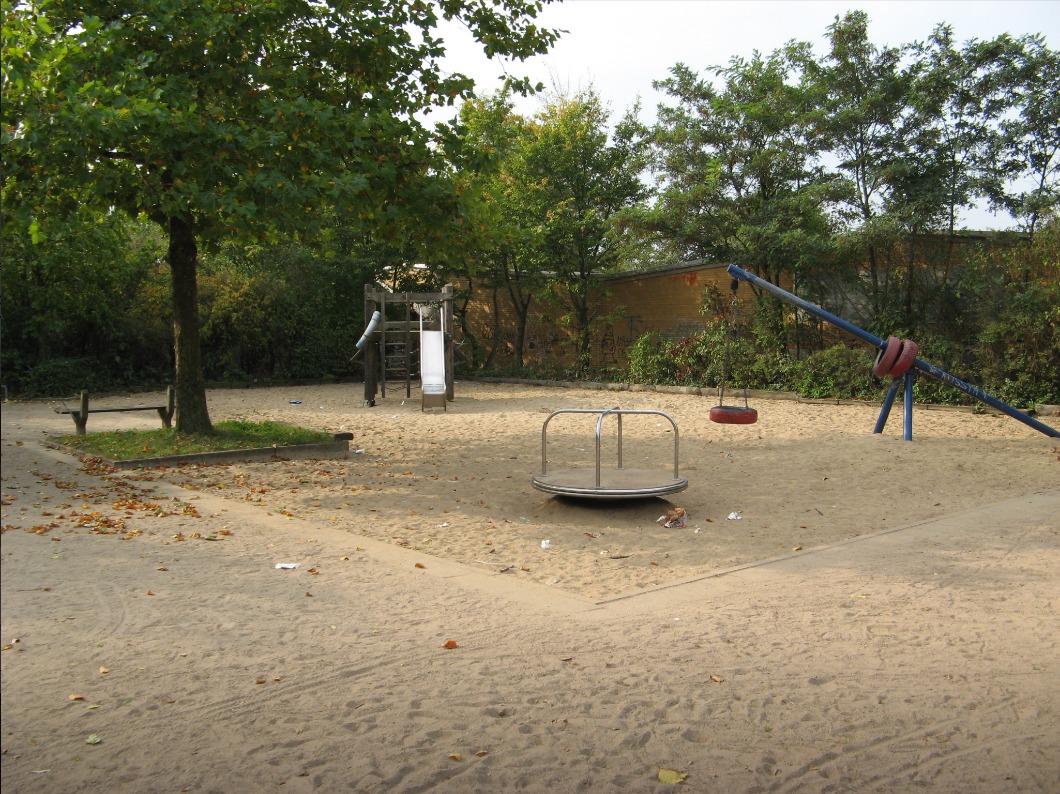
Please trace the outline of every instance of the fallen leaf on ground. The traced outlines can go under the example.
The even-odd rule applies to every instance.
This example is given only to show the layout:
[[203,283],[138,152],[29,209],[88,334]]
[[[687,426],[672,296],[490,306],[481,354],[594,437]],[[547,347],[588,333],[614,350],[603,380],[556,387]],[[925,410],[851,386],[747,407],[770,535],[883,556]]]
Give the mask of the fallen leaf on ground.
[[688,774],[669,769],[659,768],[658,778],[660,782],[668,784],[675,784],[683,782],[687,778]]

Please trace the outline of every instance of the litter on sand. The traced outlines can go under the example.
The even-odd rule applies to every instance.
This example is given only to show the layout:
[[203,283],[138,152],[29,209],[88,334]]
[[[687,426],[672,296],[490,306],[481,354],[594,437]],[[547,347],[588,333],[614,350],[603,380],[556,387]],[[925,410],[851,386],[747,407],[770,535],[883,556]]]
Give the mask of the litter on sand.
[[295,569],[299,568],[300,564],[298,563],[277,563],[275,566],[276,569]]
[[662,524],[665,528],[686,527],[687,517],[686,511],[682,508],[676,507],[671,509],[664,515],[659,517],[656,522]]
[[728,515],[727,520],[741,520],[742,516],[737,512],[733,511]]

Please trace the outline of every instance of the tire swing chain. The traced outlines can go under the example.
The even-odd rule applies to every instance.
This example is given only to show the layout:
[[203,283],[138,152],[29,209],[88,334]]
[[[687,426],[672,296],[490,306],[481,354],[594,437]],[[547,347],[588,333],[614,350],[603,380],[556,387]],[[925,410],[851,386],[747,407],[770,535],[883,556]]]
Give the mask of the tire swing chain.
[[744,387],[744,407],[724,405],[725,390],[730,371],[731,351],[738,334],[738,303],[737,294],[739,286],[739,279],[733,278],[731,284],[732,297],[730,307],[729,332],[727,336],[721,383],[719,387],[719,404],[710,410],[709,419],[714,422],[724,424],[754,424],[757,420],[757,411],[748,405],[748,397],[746,385]]

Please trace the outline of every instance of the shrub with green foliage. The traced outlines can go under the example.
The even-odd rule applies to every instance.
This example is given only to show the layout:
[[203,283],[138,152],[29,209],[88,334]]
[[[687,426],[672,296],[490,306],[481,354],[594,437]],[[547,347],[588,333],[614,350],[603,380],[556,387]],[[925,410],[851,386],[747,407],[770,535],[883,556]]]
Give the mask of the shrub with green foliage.
[[655,385],[668,382],[673,376],[672,370],[663,338],[659,334],[652,332],[641,335],[627,350],[627,373],[630,382],[648,385]]
[[86,388],[93,391],[128,387],[138,382],[159,385],[172,369],[172,350],[166,312],[159,312],[148,298],[156,282],[163,249],[153,229],[118,212],[101,215],[76,210],[64,216],[36,218],[31,221],[16,215],[4,219],[2,234],[3,343],[1,347],[4,382],[13,393],[25,396],[68,396]]
[[207,379],[318,379],[351,375],[353,368],[350,360],[363,327],[363,275],[347,261],[322,258],[305,248],[294,244],[246,251],[229,247],[206,259],[200,281],[204,369]]
[[882,398],[884,391],[871,373],[876,351],[871,348],[856,348],[840,345],[836,345],[811,354],[798,363],[794,380],[796,389],[800,396],[808,398],[861,399],[868,400]]

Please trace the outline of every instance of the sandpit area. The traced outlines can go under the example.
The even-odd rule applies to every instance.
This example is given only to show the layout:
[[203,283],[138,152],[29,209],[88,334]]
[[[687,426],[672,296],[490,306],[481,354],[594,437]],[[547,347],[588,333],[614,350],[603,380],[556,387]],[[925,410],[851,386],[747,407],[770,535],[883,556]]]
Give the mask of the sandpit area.
[[[375,407],[366,407],[357,385],[212,392],[209,400],[213,417],[282,421],[327,431],[353,433],[350,460],[269,462],[171,469],[156,475],[183,485],[258,504],[292,518],[309,520],[462,563],[500,570],[515,579],[543,583],[593,599],[607,599],[910,524],[1058,486],[1055,441],[1003,415],[939,409],[914,409],[913,442],[903,441],[901,406],[893,410],[883,434],[872,434],[880,408],[870,404],[835,404],[755,399],[760,421],[752,425],[721,425],[708,420],[714,398],[656,391],[611,391],[465,383],[447,409],[423,411],[418,393],[391,388]],[[667,497],[605,502],[556,496],[532,488],[532,476],[541,470],[542,425],[550,412],[563,408],[662,410],[678,425],[680,474],[689,480],[688,490]],[[668,422],[657,417],[636,416],[623,419],[623,465],[658,471],[648,484],[672,475],[674,441]],[[548,429],[548,467],[595,471],[595,415],[564,415],[553,420]],[[616,465],[614,423],[607,423],[602,434],[602,466]],[[688,515],[684,528],[665,528],[656,521],[672,507],[682,507]]]
[[[5,792],[634,792],[1052,792],[1060,775],[1060,443],[1001,414],[916,407],[910,443],[897,406],[883,435],[872,434],[880,406],[754,398],[760,421],[750,426],[710,423],[711,398],[667,391],[622,391],[459,381],[448,410],[421,411],[419,394],[393,390],[369,408],[358,384],[210,391],[212,419],[272,419],[354,436],[348,459],[264,461],[120,471],[81,461],[48,443],[74,426],[45,402],[2,404],[2,785]],[[541,424],[557,408],[610,408],[664,410],[680,427],[680,472],[690,487],[667,497],[612,502],[559,498],[531,487],[541,464]],[[624,463],[668,476],[674,440],[665,421],[624,422]],[[595,419],[550,424],[549,456],[556,466],[594,465]],[[115,412],[91,417],[88,430],[155,427],[157,415]],[[93,397],[94,406],[137,404],[144,396]],[[656,519],[680,506],[686,525],[664,528]],[[616,453],[604,434],[603,461]]]

